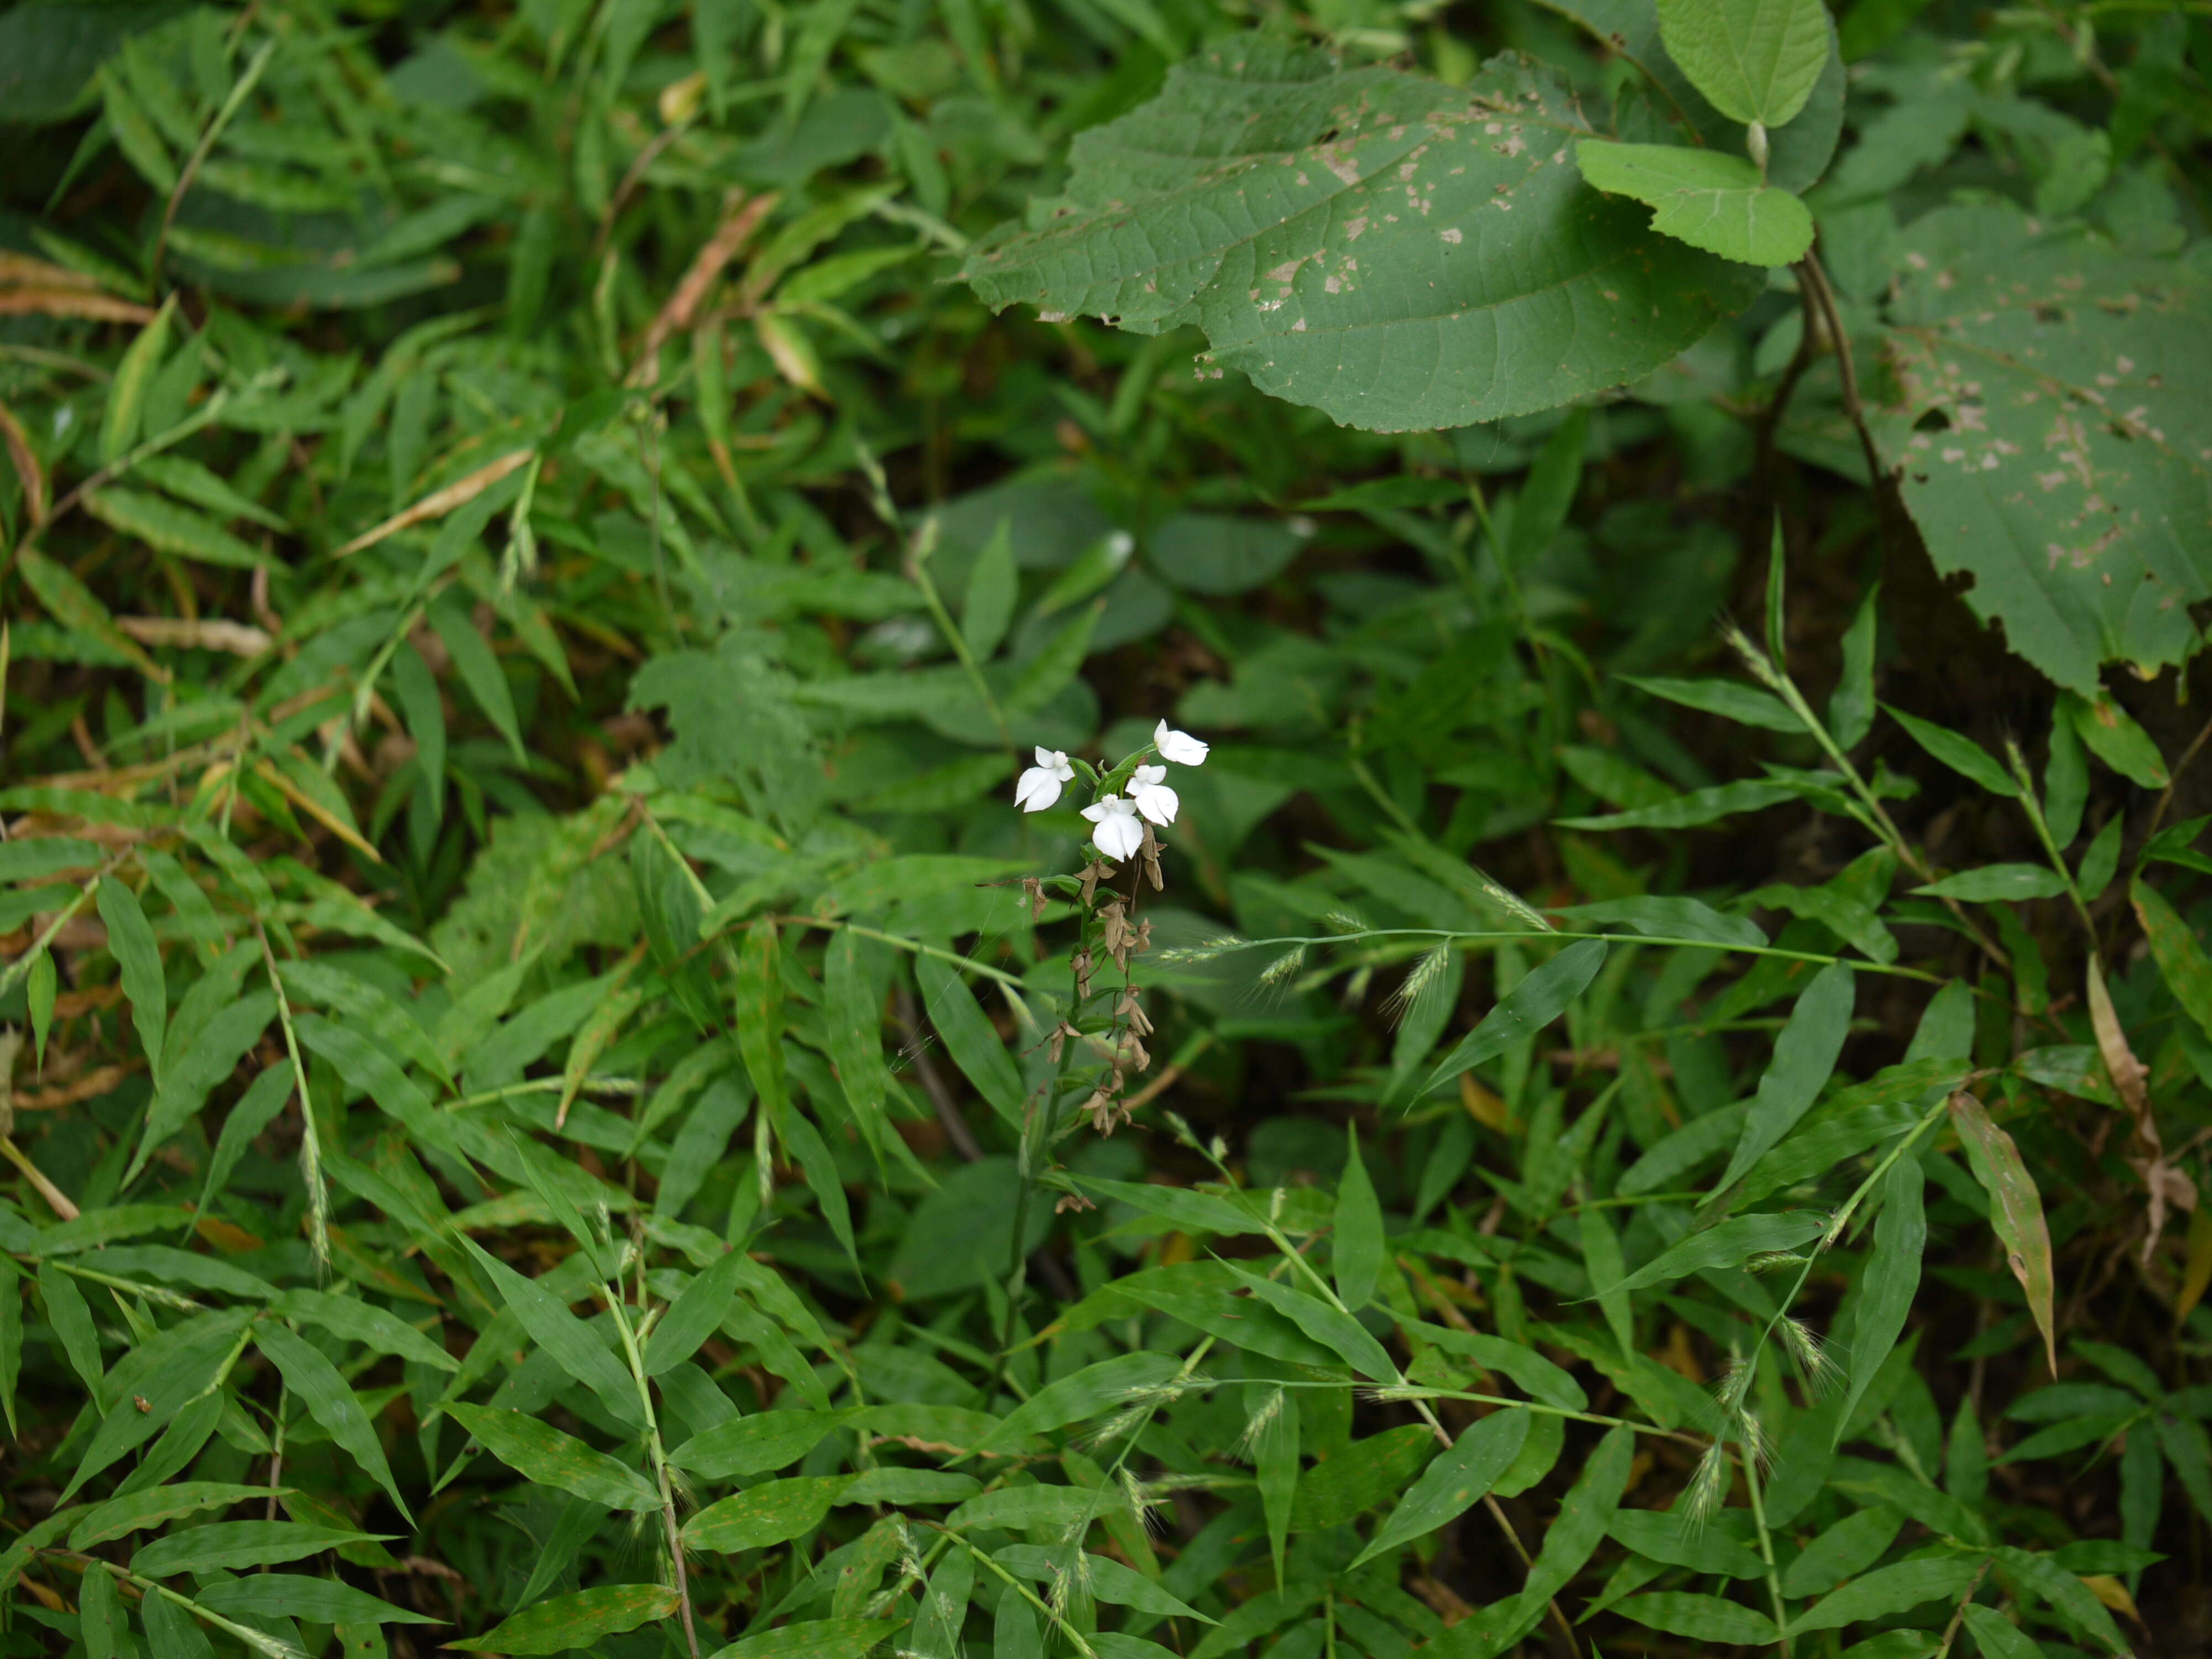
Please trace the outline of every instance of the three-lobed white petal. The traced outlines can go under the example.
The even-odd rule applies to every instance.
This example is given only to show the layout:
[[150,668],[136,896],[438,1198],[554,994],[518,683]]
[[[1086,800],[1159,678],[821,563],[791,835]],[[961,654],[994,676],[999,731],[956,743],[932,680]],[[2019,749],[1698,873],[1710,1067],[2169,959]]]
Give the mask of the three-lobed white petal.
[[1075,775],[1064,753],[1039,746],[1035,749],[1036,765],[1024,771],[1017,783],[1016,802],[1026,813],[1044,811],[1055,804],[1064,787]]
[[1180,807],[1176,792],[1164,784],[1165,766],[1140,766],[1135,768],[1129,784],[1129,799],[1141,816],[1158,825],[1172,825]]
[[1164,761],[1182,765],[1197,766],[1206,762],[1211,745],[1181,731],[1170,729],[1164,718],[1157,725],[1153,744]]
[[1091,839],[1099,851],[1115,860],[1124,860],[1134,854],[1143,844],[1144,831],[1137,818],[1135,804],[1118,795],[1109,793],[1091,806],[1082,809],[1082,815],[1096,825]]

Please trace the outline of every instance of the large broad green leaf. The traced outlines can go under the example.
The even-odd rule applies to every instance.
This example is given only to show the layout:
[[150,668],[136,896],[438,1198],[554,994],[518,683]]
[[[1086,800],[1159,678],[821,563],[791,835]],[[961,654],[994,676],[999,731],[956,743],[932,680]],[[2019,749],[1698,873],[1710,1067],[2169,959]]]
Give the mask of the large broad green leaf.
[[1370,430],[1452,427],[1556,405],[1636,378],[1674,356],[1755,297],[1759,281],[1749,271],[1655,234],[1638,209],[1589,190],[1571,162],[1573,141],[1599,135],[1556,76],[1514,54],[1495,59],[1464,89],[1376,68],[1339,72],[1327,54],[1253,39],[1208,52],[1172,70],[1158,100],[1076,140],[1066,197],[1039,208],[1038,228],[981,249],[965,271],[987,301],[1098,316],[1147,334],[1191,323],[1206,330],[1217,362],[1243,371],[1264,390]]
[[1735,121],[1778,126],[1789,123],[1806,106],[1829,56],[1831,32],[1826,7],[1818,0],[1660,0],[1656,7],[1662,39],[1669,54],[1714,107]]
[[1813,241],[1812,214],[1791,192],[1765,185],[1753,164],[1738,156],[1684,146],[1620,143],[1583,139],[1577,147],[1577,160],[1586,181],[1604,192],[1633,198],[1655,208],[1652,228],[1686,243],[1733,260],[1765,267],[1789,264],[1802,258]]
[[2188,608],[2212,595],[2212,408],[2197,392],[2212,372],[2212,281],[2197,264],[2129,257],[2082,228],[2044,228],[2013,207],[1979,204],[1938,210],[1904,232],[1905,271],[1890,313],[1885,347],[1897,394],[1875,424],[1875,440],[1940,571],[1972,578],[1965,599],[1983,618],[2002,623],[2009,646],[2056,682],[2095,699],[2101,664],[2123,660],[2146,675],[2189,655],[2197,637]]
[[35,125],[62,120],[81,107],[92,74],[128,37],[161,20],[170,9],[159,4],[94,4],[46,0],[16,8],[0,20],[0,106],[10,125]]

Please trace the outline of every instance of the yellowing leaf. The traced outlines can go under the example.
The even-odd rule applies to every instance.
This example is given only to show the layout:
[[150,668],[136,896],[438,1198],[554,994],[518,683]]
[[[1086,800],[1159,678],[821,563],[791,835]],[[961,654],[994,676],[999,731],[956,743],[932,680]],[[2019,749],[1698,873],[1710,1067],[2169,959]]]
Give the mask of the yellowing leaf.
[[2047,1359],[2056,1373],[2053,1263],[2050,1240],[2038,1189],[2026,1170],[2012,1138],[1993,1121],[1979,1101],[1962,1090],[1950,1096],[1949,1112],[1976,1176],[1990,1197],[1992,1225],[2007,1254],[2008,1266],[2026,1293],[2031,1315],[2045,1341]]

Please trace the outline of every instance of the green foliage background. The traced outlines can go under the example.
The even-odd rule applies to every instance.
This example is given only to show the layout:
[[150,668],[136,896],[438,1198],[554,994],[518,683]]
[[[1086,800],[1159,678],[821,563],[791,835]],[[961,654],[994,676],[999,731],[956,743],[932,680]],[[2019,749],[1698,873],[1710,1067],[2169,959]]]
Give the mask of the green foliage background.
[[[532,1654],[1314,1659],[1775,1650],[1820,1659],[2204,1651],[2212,1492],[2212,984],[2196,656],[2212,580],[2206,189],[2212,26],[2189,7],[1790,0],[1329,1],[1302,13],[1235,0],[375,0],[222,6],[33,0],[0,14],[0,1648],[17,1655]],[[1091,873],[1076,807],[1165,720],[1212,744],[1146,860]],[[1008,799],[1035,745],[1099,763],[1034,816]]]

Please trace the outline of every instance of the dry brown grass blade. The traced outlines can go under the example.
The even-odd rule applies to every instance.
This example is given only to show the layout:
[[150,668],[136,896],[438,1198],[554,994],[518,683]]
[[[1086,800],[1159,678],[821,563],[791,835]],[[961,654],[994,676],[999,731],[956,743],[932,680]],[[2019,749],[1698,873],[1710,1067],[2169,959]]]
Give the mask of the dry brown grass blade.
[[777,204],[781,197],[772,191],[747,199],[740,198],[732,200],[722,222],[702,247],[647,331],[629,374],[632,385],[651,386],[657,379],[659,352],[669,339],[689,326],[716,279],[755,234],[763,220]]
[[152,319],[153,308],[94,290],[46,285],[0,287],[0,314],[14,315],[33,314],[143,324]]
[[115,624],[126,635],[149,646],[204,649],[227,653],[249,658],[262,655],[274,647],[273,637],[261,629],[219,618],[199,619],[136,617],[117,617]]
[[47,477],[19,421],[4,404],[0,404],[0,441],[4,441],[11,465],[25,495],[29,523],[33,531],[43,526],[48,516],[50,495]]
[[453,483],[430,494],[333,551],[332,556],[343,558],[420,523],[440,518],[464,505],[506,477],[528,463],[537,453],[534,448],[524,448],[507,453]]
[[2194,1212],[2199,1196],[2193,1179],[2167,1159],[2148,1095],[2148,1069],[2134,1054],[2112,1003],[2100,957],[2093,953],[2086,970],[2086,992],[2098,1048],[2134,1126],[2125,1160],[2144,1182],[2148,1197],[2146,1234],[2140,1258],[2148,1267],[2172,1209]]
[[97,292],[100,285],[93,276],[51,261],[16,252],[0,249],[0,284],[76,289]]
[[264,759],[254,764],[254,773],[285,796],[293,805],[309,815],[341,839],[379,865],[386,862],[380,852],[353,827],[289,780],[273,763]]

